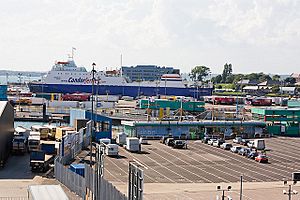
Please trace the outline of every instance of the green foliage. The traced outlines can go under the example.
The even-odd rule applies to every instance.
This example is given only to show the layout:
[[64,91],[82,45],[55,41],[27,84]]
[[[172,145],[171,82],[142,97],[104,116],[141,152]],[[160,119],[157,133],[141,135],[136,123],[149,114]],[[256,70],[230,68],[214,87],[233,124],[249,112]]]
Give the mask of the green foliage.
[[288,77],[283,81],[289,85],[294,85],[296,83],[296,79],[292,77]]
[[222,74],[222,83],[227,83],[227,79],[231,74],[232,76],[232,66],[231,64],[227,64],[227,62],[224,66],[224,68]]
[[222,79],[222,76],[221,75],[217,75],[217,76],[212,78],[211,80],[214,84],[221,83]]
[[280,89],[279,86],[273,86],[272,89],[272,93],[279,93]]
[[203,81],[204,78],[207,77],[210,72],[210,68],[209,68],[205,66],[198,66],[194,67],[189,75],[192,80],[195,81]]
[[272,80],[277,81],[281,80],[280,79],[280,76],[276,74],[277,75],[273,75]]

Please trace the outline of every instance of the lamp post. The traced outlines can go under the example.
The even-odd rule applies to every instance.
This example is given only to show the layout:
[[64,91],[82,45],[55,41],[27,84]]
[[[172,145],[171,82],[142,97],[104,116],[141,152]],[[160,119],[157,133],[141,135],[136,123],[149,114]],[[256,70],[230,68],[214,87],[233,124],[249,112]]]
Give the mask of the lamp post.
[[95,72],[96,72],[95,68],[96,64],[94,63],[92,63],[92,93],[91,98],[92,96],[91,115],[91,125],[92,129],[91,127],[90,143],[90,165],[92,168],[92,137],[94,129],[94,88]]
[[217,191],[222,191],[222,198],[220,199],[225,200],[225,191],[230,191],[232,187],[230,185],[226,187],[228,188],[226,189],[222,189],[222,187],[221,186],[217,186]]
[[[292,199],[292,195],[297,195],[298,193],[298,191],[294,190],[292,190],[292,184],[288,183],[288,181],[284,180],[284,184],[285,186],[287,185],[289,187],[288,190],[289,191],[283,190],[283,194],[286,195],[288,195],[288,200],[291,200]],[[293,185],[295,185],[297,182],[298,181],[293,181]]]

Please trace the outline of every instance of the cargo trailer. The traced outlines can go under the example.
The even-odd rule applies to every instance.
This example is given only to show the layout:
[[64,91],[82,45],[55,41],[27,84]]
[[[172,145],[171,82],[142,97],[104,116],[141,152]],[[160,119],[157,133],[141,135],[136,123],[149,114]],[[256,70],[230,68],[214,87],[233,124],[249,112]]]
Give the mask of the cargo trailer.
[[60,185],[30,185],[28,189],[28,199],[31,200],[55,200],[53,199],[62,200],[69,200],[69,199],[64,191]]

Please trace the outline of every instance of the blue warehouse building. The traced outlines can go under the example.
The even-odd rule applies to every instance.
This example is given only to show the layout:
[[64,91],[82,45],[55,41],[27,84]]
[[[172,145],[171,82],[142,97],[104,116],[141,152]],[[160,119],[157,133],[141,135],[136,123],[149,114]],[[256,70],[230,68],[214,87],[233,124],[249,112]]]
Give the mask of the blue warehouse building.
[[108,117],[95,113],[92,115],[91,111],[89,111],[81,109],[70,109],[70,125],[74,127],[75,125],[75,120],[80,119],[86,119],[91,120],[93,115],[93,118],[95,122],[95,131],[93,134],[94,139],[95,137],[95,141],[99,141],[99,139],[104,138],[112,138],[112,119]]
[[149,81],[160,80],[161,76],[164,74],[180,74],[180,70],[179,69],[175,69],[172,67],[162,67],[154,65],[138,65],[134,67],[132,66],[130,67],[122,66],[122,74],[127,77],[131,79],[129,80],[136,81],[141,80],[145,81]]

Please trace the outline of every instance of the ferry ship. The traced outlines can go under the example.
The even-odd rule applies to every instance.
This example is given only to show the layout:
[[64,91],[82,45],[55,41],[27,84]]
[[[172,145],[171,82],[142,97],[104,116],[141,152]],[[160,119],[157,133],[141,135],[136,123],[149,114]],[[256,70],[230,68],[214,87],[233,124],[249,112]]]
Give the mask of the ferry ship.
[[[160,80],[154,81],[149,81],[133,82],[121,75],[113,75],[104,71],[99,71],[94,74],[94,88],[93,90],[94,94],[105,95],[115,95],[136,97],[143,96],[156,96],[160,95],[177,96],[188,96],[196,98],[199,98],[203,96],[212,96],[212,87],[195,86],[194,84],[190,84],[186,81],[183,81],[179,74],[166,74],[162,76]],[[40,82],[33,82],[29,83],[29,88],[32,93],[60,93],[64,94],[79,93],[92,93],[92,72],[87,71],[85,67],[77,67],[73,59],[71,59],[65,62],[56,62],[52,68]]]

